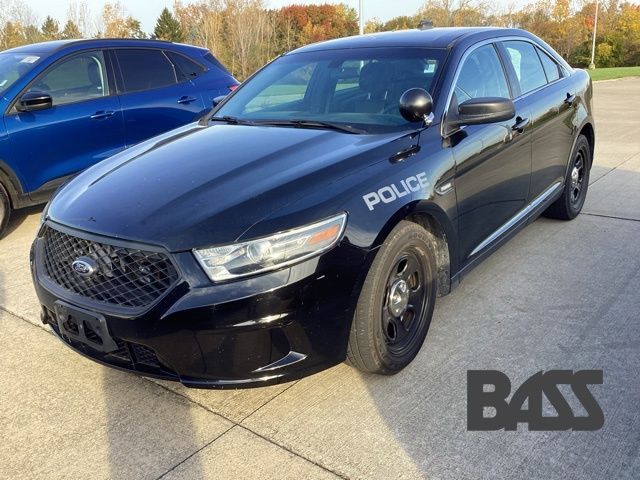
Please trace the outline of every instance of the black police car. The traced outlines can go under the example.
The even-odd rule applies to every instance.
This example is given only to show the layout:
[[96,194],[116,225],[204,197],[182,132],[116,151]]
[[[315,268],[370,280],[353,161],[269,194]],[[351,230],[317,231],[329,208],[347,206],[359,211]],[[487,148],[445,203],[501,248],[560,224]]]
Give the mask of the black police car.
[[585,200],[594,146],[591,82],[585,71],[575,70],[539,38],[521,30],[462,28],[406,31],[346,38],[307,46],[280,57],[262,69],[216,107],[209,117],[138,145],[84,172],[59,191],[48,207],[32,251],[32,270],[45,321],[71,348],[104,364],[146,375],[178,380],[191,387],[234,387],[267,385],[311,374],[346,360],[365,371],[387,374],[398,372],[417,355],[427,332],[437,296],[448,294],[464,274],[540,213],[568,220],[579,214]]

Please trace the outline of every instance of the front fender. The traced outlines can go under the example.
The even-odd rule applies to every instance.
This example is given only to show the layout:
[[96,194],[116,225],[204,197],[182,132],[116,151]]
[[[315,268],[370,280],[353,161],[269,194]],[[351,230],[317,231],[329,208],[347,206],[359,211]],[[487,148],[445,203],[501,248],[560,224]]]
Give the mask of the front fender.
[[[455,166],[450,148],[444,148],[438,129],[434,128],[420,133],[418,152],[402,161],[393,161],[393,154],[418,143],[417,136],[403,137],[376,151],[376,157],[367,166],[334,179],[329,184],[319,185],[305,196],[273,213],[243,234],[243,238],[256,238],[277,231],[283,225],[302,225],[328,217],[342,211],[347,212],[348,218],[343,241],[355,247],[359,251],[368,252],[361,267],[363,280],[378,249],[395,225],[404,218],[414,216],[433,223],[427,227],[434,226],[447,252],[447,272],[457,272],[457,205],[454,187],[443,193],[438,187],[444,183],[454,182]],[[358,295],[360,285],[354,285],[354,291]]]

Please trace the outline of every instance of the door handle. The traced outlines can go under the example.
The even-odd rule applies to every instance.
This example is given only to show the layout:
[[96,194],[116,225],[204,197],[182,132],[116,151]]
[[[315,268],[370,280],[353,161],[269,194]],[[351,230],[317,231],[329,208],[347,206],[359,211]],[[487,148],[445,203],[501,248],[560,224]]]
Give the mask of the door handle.
[[113,111],[99,111],[90,116],[91,119],[101,119],[108,118],[113,116],[115,112]]
[[519,116],[516,119],[516,123],[511,127],[513,132],[514,131],[515,131],[522,134],[526,126],[530,124],[530,119],[528,118],[523,118]]
[[566,93],[566,99],[565,97],[564,103],[569,105],[573,105],[574,102],[576,97],[575,94]]
[[188,104],[193,102],[196,101],[196,98],[187,96],[182,96],[178,101],[179,104]]

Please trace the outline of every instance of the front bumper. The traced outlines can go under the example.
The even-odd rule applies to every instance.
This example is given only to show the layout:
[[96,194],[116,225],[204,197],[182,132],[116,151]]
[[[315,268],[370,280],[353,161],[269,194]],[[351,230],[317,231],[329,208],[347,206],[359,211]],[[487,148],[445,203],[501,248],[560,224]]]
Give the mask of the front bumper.
[[[39,235],[32,248],[32,273],[37,294],[42,306],[42,319],[63,342],[78,352],[102,364],[147,376],[178,381],[189,387],[210,388],[237,388],[263,386],[289,381],[314,373],[342,362],[345,358],[350,327],[367,253],[345,241],[324,255],[285,269],[238,281],[216,285],[210,283],[190,252],[174,254],[173,258],[181,271],[181,281],[146,311],[130,317],[115,309],[78,302],[78,298],[60,288],[53,288],[43,272],[43,240]],[[102,317],[115,346],[107,351],[68,335],[56,315],[61,303]]]

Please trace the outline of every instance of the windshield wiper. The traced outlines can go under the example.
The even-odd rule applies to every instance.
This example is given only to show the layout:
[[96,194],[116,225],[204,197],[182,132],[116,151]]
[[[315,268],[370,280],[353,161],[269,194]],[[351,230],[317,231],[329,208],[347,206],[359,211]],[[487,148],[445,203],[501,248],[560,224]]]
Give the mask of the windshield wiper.
[[320,128],[331,129],[353,134],[362,134],[367,133],[365,130],[354,127],[350,125],[328,122],[315,120],[265,120],[263,121],[255,121],[251,124],[258,125],[289,126],[292,126],[302,128]]
[[249,121],[239,119],[236,117],[226,115],[221,117],[213,116],[208,118],[207,121],[220,121],[225,122],[229,124],[240,125],[251,125],[254,123]]

